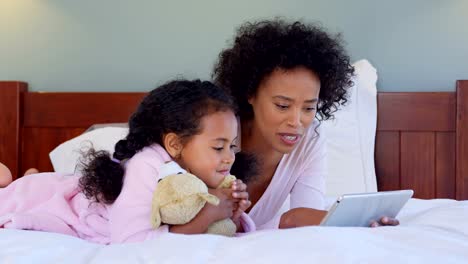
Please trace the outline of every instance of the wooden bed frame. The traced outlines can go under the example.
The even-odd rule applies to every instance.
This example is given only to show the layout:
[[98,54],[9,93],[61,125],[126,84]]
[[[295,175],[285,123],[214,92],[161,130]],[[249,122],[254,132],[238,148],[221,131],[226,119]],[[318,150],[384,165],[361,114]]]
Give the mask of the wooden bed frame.
[[[468,81],[457,81],[457,92],[416,92],[378,93],[378,118],[375,159],[379,190],[390,190],[410,188],[415,190],[415,198],[437,198],[468,199]],[[88,92],[68,93],[58,93],[28,92],[27,84],[23,82],[9,81],[0,83],[0,161],[10,168],[14,176],[21,175],[28,167],[35,167],[42,171],[53,171],[48,153],[61,143],[80,134],[93,124],[103,123],[126,122],[145,93],[92,93]]]

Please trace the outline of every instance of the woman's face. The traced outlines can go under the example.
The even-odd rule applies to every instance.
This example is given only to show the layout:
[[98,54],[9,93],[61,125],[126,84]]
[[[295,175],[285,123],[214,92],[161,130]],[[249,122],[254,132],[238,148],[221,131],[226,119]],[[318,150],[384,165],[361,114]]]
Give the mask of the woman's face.
[[311,71],[303,67],[299,67],[287,71],[280,69],[275,70],[262,81],[255,96],[249,99],[249,103],[252,105],[254,113],[253,125],[254,133],[260,133],[254,138],[261,138],[268,146],[281,153],[286,154],[291,152],[300,140],[304,133],[306,128],[311,124],[315,117],[320,87],[320,81],[317,75]]
[[231,167],[235,159],[235,152],[237,148],[238,123],[233,111],[220,111],[215,113],[207,115],[201,119],[201,133],[194,136],[185,144],[180,155],[179,163],[182,167],[198,177],[210,188],[216,188],[223,180],[225,176],[229,175]]

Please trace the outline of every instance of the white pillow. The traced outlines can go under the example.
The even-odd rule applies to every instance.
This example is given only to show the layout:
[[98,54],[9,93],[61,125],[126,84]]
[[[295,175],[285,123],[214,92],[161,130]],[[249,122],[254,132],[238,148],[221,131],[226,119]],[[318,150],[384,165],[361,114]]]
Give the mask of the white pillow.
[[347,193],[373,192],[377,191],[377,187],[374,163],[374,148],[377,118],[377,90],[376,86],[377,78],[377,70],[366,60],[360,60],[353,64],[356,75],[354,79],[354,84],[350,89],[349,99],[348,103],[335,113],[335,119],[327,121],[322,123],[327,139],[328,155],[329,175],[326,181],[326,195],[334,197]]
[[128,132],[128,128],[124,127],[105,127],[103,128],[98,128],[67,141],[55,148],[49,155],[52,164],[55,171],[70,174],[75,173],[76,165],[78,164],[81,157],[81,151],[88,149],[91,145],[97,150],[106,150],[112,155],[114,151],[114,147],[117,142],[127,136]]

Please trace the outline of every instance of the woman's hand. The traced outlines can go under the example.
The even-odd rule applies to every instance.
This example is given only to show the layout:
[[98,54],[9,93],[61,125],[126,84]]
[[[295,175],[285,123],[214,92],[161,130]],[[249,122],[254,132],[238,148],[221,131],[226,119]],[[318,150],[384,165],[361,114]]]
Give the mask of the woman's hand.
[[378,221],[373,221],[370,223],[370,227],[388,226],[395,226],[399,225],[399,221],[397,219],[384,216]]
[[283,229],[288,228],[301,227],[306,226],[319,225],[320,223],[327,213],[327,211],[318,210],[314,209],[301,207],[302,208],[295,208],[288,211],[284,213],[281,217],[280,221],[279,228]]

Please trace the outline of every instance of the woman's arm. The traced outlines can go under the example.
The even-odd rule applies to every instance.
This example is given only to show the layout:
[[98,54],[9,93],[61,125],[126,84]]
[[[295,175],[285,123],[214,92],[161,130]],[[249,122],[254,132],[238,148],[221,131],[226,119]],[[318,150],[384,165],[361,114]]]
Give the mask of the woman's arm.
[[[319,225],[327,213],[327,211],[319,210],[308,208],[295,208],[288,211],[282,215],[280,221],[279,228],[283,229],[288,228],[300,227],[314,225]],[[394,226],[399,225],[399,221],[396,219],[384,216],[380,220],[371,222],[369,227],[390,226]]]
[[[309,145],[302,157],[309,157],[303,161],[304,169],[295,184],[291,192],[291,209],[282,215],[279,221],[279,228],[289,228],[316,225],[318,226],[327,213],[325,210],[325,180],[328,170],[326,144],[325,136],[323,132],[319,130],[320,137],[316,138],[314,143]],[[371,223],[369,227],[373,227],[389,225],[394,226],[400,224],[397,219],[387,217],[384,217]]]
[[319,210],[308,208],[295,208],[288,211],[282,215],[280,221],[279,228],[283,229],[288,228],[300,227],[314,225],[319,225],[320,223],[327,213],[327,211]]

